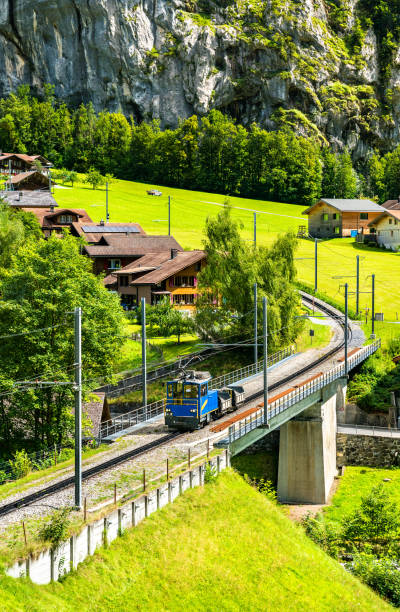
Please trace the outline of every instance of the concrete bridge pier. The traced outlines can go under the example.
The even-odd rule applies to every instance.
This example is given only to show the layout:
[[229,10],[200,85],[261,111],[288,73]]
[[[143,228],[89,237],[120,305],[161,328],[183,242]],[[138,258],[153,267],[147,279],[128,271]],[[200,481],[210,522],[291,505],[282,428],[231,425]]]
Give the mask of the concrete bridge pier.
[[341,408],[344,404],[346,395],[347,383],[346,379],[342,378],[331,383],[322,389],[320,399],[313,405],[280,427],[280,439],[277,494],[279,501],[284,502],[319,504],[326,504],[336,473],[336,410]]

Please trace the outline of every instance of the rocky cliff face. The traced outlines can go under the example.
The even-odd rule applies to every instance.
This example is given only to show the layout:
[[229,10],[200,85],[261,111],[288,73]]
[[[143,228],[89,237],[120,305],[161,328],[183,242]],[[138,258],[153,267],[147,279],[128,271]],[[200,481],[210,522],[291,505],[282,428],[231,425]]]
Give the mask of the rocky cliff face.
[[379,78],[377,42],[373,29],[366,29],[355,44],[351,39],[355,21],[355,5],[348,2],[340,33],[334,30],[324,0],[268,0],[263,3],[257,0],[239,0],[232,4],[226,0],[119,0],[3,0],[0,4],[0,96],[6,95],[25,82],[39,92],[45,83],[54,83],[56,95],[72,104],[92,101],[96,109],[121,110],[139,119],[158,118],[164,127],[175,126],[179,119],[195,113],[201,115],[213,108],[226,110],[246,126],[254,121],[269,129],[282,124],[294,125],[301,133],[315,132],[321,140],[326,139],[340,147],[347,145],[357,160],[374,147],[388,148],[399,139],[400,119],[400,49],[395,58],[386,87],[391,90],[391,110],[384,109]]

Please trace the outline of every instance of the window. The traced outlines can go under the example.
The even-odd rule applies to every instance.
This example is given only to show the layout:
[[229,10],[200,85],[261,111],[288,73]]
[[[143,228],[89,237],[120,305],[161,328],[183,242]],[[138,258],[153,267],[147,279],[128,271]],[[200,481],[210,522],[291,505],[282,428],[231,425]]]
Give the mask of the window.
[[396,226],[398,222],[395,218],[394,223]]
[[198,397],[198,385],[194,384],[190,384],[186,383],[184,389],[184,398],[187,399],[197,399]]
[[389,224],[392,224],[392,220],[390,217],[389,222]]
[[360,219],[364,220],[368,220],[368,213],[363,212],[361,213],[360,214]]
[[194,304],[194,294],[174,294],[173,297],[173,303],[179,305],[183,305]]
[[110,263],[109,268],[113,270],[120,269],[121,267],[121,260],[119,259],[109,259]]
[[181,383],[172,383],[171,388],[172,386],[172,391],[173,397],[178,399],[181,398],[182,398],[183,390],[183,384]]
[[73,218],[72,215],[60,215],[59,220],[60,223],[71,223],[73,222]]
[[391,236],[392,238],[394,234],[393,230],[392,229],[390,232]]
[[329,219],[329,214],[327,213],[323,213],[322,216],[322,220],[324,221],[328,221]]
[[339,219],[339,215],[338,213],[334,213],[332,216],[333,220],[335,220]]
[[129,286],[128,285],[128,275],[121,275],[119,278],[119,285],[123,287]]
[[201,262],[198,262],[196,265],[196,270],[197,272],[201,270]]
[[339,234],[340,232],[340,230],[339,226],[336,226],[334,229],[335,234]]
[[206,383],[201,386],[201,396],[203,397],[207,395],[207,385]]
[[176,276],[174,280],[174,286],[177,287],[182,286],[182,277],[180,276]]

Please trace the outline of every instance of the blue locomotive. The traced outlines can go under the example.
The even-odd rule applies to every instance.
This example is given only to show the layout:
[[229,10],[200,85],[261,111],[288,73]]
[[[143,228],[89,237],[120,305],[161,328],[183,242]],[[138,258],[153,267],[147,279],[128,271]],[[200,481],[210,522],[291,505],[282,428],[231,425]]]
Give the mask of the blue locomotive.
[[167,396],[165,406],[165,424],[172,429],[190,431],[201,427],[218,417],[237,408],[244,400],[244,389],[236,383],[222,389],[214,390],[209,388],[211,377],[210,373],[191,370],[182,373],[179,377],[167,383]]

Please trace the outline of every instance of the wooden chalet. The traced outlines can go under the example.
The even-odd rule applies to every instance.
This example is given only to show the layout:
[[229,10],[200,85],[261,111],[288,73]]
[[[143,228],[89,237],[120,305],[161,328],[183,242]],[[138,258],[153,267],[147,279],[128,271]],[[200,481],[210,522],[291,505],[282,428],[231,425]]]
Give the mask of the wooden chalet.
[[[99,274],[104,273],[108,275],[115,271],[125,267],[129,264],[150,253],[171,252],[171,248],[182,252],[183,249],[172,236],[159,236],[147,235],[140,232],[139,227],[131,227],[128,232],[122,230],[120,225],[120,231],[102,234],[100,240],[94,244],[91,244],[84,247],[83,252],[93,260],[94,264],[94,273]],[[128,224],[124,224],[125,230]],[[88,232],[89,235],[94,232]],[[115,282],[114,278],[110,279]],[[137,224],[129,224],[132,226]]]
[[335,199],[325,198],[320,200],[315,204],[304,211],[303,214],[308,215],[308,232],[310,236],[320,238],[327,238],[357,236],[360,233],[369,233],[370,229],[369,226],[370,222],[382,212],[382,207],[370,200],[358,199]]
[[42,156],[40,155],[29,155],[18,153],[7,153],[0,151],[0,173],[9,176],[13,176],[36,169],[40,166],[44,174],[47,174],[52,166],[51,162]]
[[206,261],[206,253],[200,250],[186,251],[171,248],[171,251],[163,251],[156,253],[149,253],[128,265],[114,272],[104,279],[105,285],[119,293],[122,305],[128,309],[135,307],[140,303],[141,298],[146,298],[146,303],[154,305],[167,297],[175,308],[189,312],[194,309],[198,291],[197,286],[198,282],[197,278]]
[[383,210],[369,225],[370,231],[374,233],[374,240],[379,245],[392,250],[397,251],[400,246],[400,208],[394,208]]

